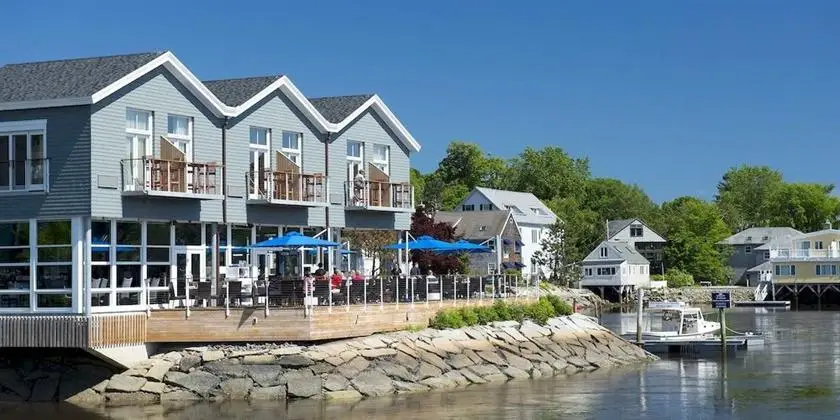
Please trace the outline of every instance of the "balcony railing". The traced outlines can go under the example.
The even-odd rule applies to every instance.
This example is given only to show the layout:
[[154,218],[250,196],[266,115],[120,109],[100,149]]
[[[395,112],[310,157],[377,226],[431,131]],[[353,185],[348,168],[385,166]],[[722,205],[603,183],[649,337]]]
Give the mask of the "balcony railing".
[[345,198],[347,207],[365,209],[393,211],[413,211],[414,207],[414,194],[413,187],[408,183],[397,183],[373,181],[357,182],[351,181],[345,183]]
[[263,170],[261,171],[251,171],[246,174],[247,180],[249,199],[275,204],[307,205],[311,206],[328,204],[328,196],[329,186],[327,177],[320,174],[303,174],[281,171]]
[[840,258],[840,250],[836,249],[801,249],[780,248],[778,249],[770,249],[770,259],[827,259]]
[[220,187],[224,169],[216,163],[208,162],[203,163],[161,159],[152,157],[121,160],[123,184],[123,193],[131,195],[142,195],[208,199],[221,199],[223,195]]
[[0,161],[0,192],[7,191],[45,191],[48,189],[49,175],[49,159],[28,159],[24,160]]

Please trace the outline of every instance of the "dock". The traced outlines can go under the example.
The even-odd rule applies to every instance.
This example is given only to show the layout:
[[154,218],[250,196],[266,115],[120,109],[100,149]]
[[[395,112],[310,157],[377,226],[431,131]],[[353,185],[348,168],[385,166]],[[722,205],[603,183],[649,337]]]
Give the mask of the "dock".
[[790,301],[737,301],[733,303],[735,307],[750,307],[773,308],[788,308],[792,305]]

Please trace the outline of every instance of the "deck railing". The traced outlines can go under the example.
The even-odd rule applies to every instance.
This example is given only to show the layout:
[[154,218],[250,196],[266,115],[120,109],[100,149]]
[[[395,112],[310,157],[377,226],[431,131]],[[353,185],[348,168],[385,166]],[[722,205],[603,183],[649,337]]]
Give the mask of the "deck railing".
[[840,250],[836,249],[807,249],[785,248],[776,248],[770,250],[770,259],[817,259],[840,258]]
[[414,191],[410,184],[406,182],[402,183],[371,181],[349,181],[345,183],[345,199],[347,207],[368,208],[387,208],[409,210],[414,209]]
[[331,310],[355,307],[365,310],[388,305],[436,305],[442,307],[459,302],[480,302],[499,299],[519,300],[540,297],[539,280],[508,275],[472,276],[455,275],[451,276],[412,276],[363,278],[343,277],[339,280],[328,277],[302,279],[298,277],[269,276],[268,278],[240,279],[228,281],[209,279],[187,280],[188,288],[183,284],[168,289],[168,305],[152,304],[147,311],[152,318],[156,309],[181,309],[189,317],[190,311],[199,308],[218,308],[230,313],[230,309],[236,307],[262,308],[267,315],[271,309],[299,309],[307,311],[315,307]]
[[250,171],[246,174],[249,198],[271,202],[297,202],[326,204],[329,190],[327,177],[321,174],[304,174],[280,171],[264,170],[260,171]]
[[176,193],[200,195],[221,195],[220,184],[223,168],[214,162],[190,162],[178,160],[169,160],[150,157],[121,160],[123,184],[123,190],[127,192],[160,193]]

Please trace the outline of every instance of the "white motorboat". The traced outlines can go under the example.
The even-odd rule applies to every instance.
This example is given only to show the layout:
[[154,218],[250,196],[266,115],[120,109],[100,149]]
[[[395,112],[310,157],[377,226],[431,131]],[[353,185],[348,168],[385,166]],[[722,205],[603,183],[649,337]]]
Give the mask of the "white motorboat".
[[[683,302],[652,302],[649,306],[652,318],[650,325],[655,325],[659,328],[642,331],[642,339],[646,341],[677,341],[696,340],[710,337],[720,330],[720,322],[706,321],[700,308],[689,307]],[[628,338],[636,339],[636,331],[624,335]]]

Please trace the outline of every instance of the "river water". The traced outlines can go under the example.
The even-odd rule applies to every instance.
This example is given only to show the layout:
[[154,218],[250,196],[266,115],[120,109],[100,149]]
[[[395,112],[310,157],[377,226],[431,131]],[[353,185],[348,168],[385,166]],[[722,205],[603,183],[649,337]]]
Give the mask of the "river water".
[[[706,358],[669,358],[643,366],[617,368],[570,376],[494,385],[481,385],[459,390],[373,399],[352,403],[328,403],[320,401],[298,401],[290,403],[206,403],[184,407],[124,407],[92,412],[65,405],[0,406],[0,419],[166,419],[202,420],[231,419],[391,419],[395,418],[452,419],[711,419],[774,419],[799,420],[840,418],[840,312],[794,311],[766,309],[736,309],[728,312],[727,323],[734,331],[754,330],[764,332],[768,339],[764,347],[732,355],[724,363],[717,354]],[[635,315],[611,313],[601,317],[604,325],[620,333],[635,328]]]

